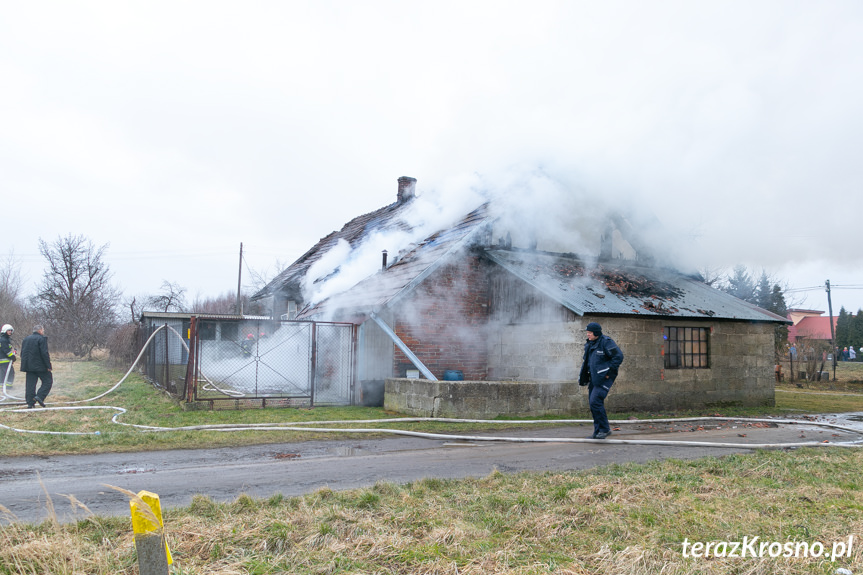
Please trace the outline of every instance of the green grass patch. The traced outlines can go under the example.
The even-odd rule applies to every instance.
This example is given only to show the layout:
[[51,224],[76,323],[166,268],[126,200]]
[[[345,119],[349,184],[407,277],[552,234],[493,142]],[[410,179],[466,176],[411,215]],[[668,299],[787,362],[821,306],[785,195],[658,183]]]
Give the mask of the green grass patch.
[[[255,573],[338,574],[375,573],[637,574],[834,573],[839,566],[856,570],[863,562],[858,538],[863,537],[862,450],[826,448],[814,450],[768,451],[711,458],[616,465],[576,472],[502,474],[467,480],[425,479],[401,485],[382,481],[370,488],[339,492],[324,488],[302,497],[271,496],[263,501],[244,494],[228,504],[197,495],[188,507],[165,509],[166,533],[175,560],[174,575]],[[144,432],[111,423],[112,410],[0,413],[2,423],[28,429],[101,432],[99,436],[49,436],[0,431],[0,456],[228,446],[341,437],[298,431],[221,433],[209,431]],[[85,573],[97,575],[138,572],[128,518],[93,517],[72,524],[4,525],[0,530],[0,573]],[[286,423],[306,421],[394,418],[393,426],[424,431],[468,432],[506,429],[504,424],[401,423],[382,409],[362,407],[201,412],[185,412],[177,402],[134,374],[119,389],[97,403],[128,409],[121,422],[171,427],[220,423]],[[863,411],[863,394],[857,393],[857,364],[840,366],[840,381],[803,386],[781,385],[775,408],[722,409],[721,416],[754,416]],[[856,537],[851,559],[762,558],[693,560],[682,556],[682,541],[737,541],[758,536],[762,541],[824,543],[846,541],[851,534]],[[89,398],[110,388],[123,374],[93,362],[58,362],[50,404]],[[712,415],[717,412],[683,412],[614,414],[616,419]],[[551,417],[545,425],[559,425]]]
[[[51,435],[20,433],[0,428],[0,456],[39,454],[118,452],[186,448],[226,447],[270,443],[353,438],[357,436],[335,431],[323,434],[309,431],[269,431],[255,430],[228,432],[196,430],[185,431],[149,432],[111,422],[118,410],[89,408],[85,410],[1,412],[0,423],[19,429],[84,433],[88,435]],[[342,427],[369,427],[458,434],[486,431],[505,432],[518,426],[519,418],[498,419],[496,423],[403,422],[399,416],[381,409],[360,406],[239,410],[235,411],[184,411],[180,403],[162,391],[153,387],[138,374],[134,373],[112,393],[96,401],[79,404],[85,406],[112,406],[127,410],[116,418],[123,423],[166,428],[232,424],[290,424],[373,419],[388,419],[392,422],[346,424]],[[839,363],[837,382],[824,382],[801,388],[786,383],[777,390],[775,407],[680,411],[612,413],[612,419],[684,417],[719,415],[739,417],[787,416],[808,413],[831,413],[863,411],[863,384],[852,383],[858,371],[863,372],[863,363]],[[125,373],[107,368],[99,362],[57,361],[55,368],[55,385],[48,399],[48,406],[56,406],[93,397],[111,389]],[[538,426],[560,426],[559,418],[549,418]],[[14,394],[23,394],[23,386],[17,384],[9,390]]]
[[[721,542],[757,537],[762,541],[821,543],[827,546],[863,535],[863,495],[858,488],[863,451],[829,448],[792,451],[767,451],[688,461],[669,460],[569,472],[494,474],[482,478],[396,485],[391,483],[334,494],[325,489],[302,497],[258,500],[242,494],[235,502],[217,503],[199,496],[187,507],[166,512],[166,533],[175,561],[172,573],[461,573],[647,574],[730,573],[774,574],[833,573],[841,566],[856,572],[863,558],[856,544],[849,559],[765,557],[693,559],[682,557],[682,541]],[[96,518],[74,524],[8,525],[0,533],[0,573],[88,573],[96,575],[134,572],[135,554],[127,520]]]

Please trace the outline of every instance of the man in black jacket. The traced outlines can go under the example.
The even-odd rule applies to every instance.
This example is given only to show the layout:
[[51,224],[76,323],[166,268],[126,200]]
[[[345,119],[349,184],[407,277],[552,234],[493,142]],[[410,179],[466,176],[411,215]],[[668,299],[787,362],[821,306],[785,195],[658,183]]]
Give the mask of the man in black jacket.
[[[21,349],[21,371],[26,372],[25,389],[25,398],[28,408],[33,408],[37,402],[41,407],[45,407],[44,401],[51,389],[53,384],[52,366],[48,349],[47,338],[44,334],[44,329],[42,325],[36,325],[32,334],[23,339]],[[37,379],[41,381],[41,385],[37,393],[36,388]]]
[[611,432],[604,404],[604,400],[615,380],[624,357],[622,352],[612,338],[602,334],[601,325],[595,322],[590,322],[586,328],[588,340],[585,344],[583,362],[579,378],[579,385],[588,385],[589,397],[589,404],[594,421],[594,432],[591,438],[598,439],[604,439],[609,436]]

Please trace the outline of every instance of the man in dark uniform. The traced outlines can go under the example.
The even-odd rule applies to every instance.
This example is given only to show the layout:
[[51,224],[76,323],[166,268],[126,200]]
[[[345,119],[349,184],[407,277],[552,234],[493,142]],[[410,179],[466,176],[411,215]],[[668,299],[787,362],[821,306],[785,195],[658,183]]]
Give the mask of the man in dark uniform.
[[604,400],[615,380],[624,357],[622,352],[612,338],[603,334],[600,324],[592,322],[586,326],[587,340],[584,349],[583,363],[579,377],[579,384],[583,386],[588,385],[589,397],[589,404],[594,422],[594,432],[591,437],[595,439],[604,439],[609,436],[611,432],[604,404]]
[[[36,325],[32,334],[23,339],[21,349],[21,371],[26,372],[25,389],[25,398],[28,408],[33,408],[37,402],[41,407],[45,407],[44,401],[51,389],[53,384],[52,366],[48,349],[47,338],[44,334],[44,329],[42,325]],[[41,381],[41,385],[37,393],[36,388],[37,379]]]

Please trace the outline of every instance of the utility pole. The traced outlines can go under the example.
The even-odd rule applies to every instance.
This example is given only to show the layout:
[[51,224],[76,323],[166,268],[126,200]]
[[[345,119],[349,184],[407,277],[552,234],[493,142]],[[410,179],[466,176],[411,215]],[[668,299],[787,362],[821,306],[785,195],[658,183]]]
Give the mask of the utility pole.
[[236,308],[236,315],[242,315],[241,294],[241,284],[242,262],[243,245],[241,241],[240,245],[239,258],[238,283],[237,293]]
[[833,319],[831,294],[830,281],[829,278],[826,282],[826,290],[828,298],[828,306],[830,326],[831,336],[831,349],[833,373],[833,381],[836,381],[837,353],[835,342],[835,331]]

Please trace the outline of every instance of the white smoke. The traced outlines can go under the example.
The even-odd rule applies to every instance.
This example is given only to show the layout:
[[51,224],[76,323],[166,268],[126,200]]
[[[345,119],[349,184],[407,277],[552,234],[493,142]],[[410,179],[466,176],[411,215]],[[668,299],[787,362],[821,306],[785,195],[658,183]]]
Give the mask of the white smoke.
[[[512,169],[492,176],[469,174],[450,178],[437,187],[417,196],[402,212],[399,220],[372,231],[355,246],[340,238],[307,272],[302,287],[305,301],[312,305],[341,294],[381,270],[382,250],[387,250],[390,265],[419,242],[439,231],[449,228],[485,201],[490,202],[490,214],[493,221],[491,244],[504,243],[517,248],[573,254],[590,265],[599,255],[600,239],[614,216],[623,227],[614,233],[618,248],[613,255],[634,258],[636,249],[642,250],[638,255],[655,257],[662,265],[687,262],[674,249],[682,243],[672,241],[649,207],[598,188],[591,189],[538,169],[526,170]],[[639,236],[640,242],[627,243],[634,231]]]
[[381,269],[382,251],[387,250],[390,264],[394,263],[401,254],[432,234],[453,224],[485,201],[485,196],[475,177],[467,176],[454,179],[436,191],[416,196],[402,212],[398,220],[391,222],[387,227],[373,230],[358,244],[352,247],[347,241],[340,239],[316,262],[309,269],[304,279],[302,288],[305,301],[312,305],[344,292]]

